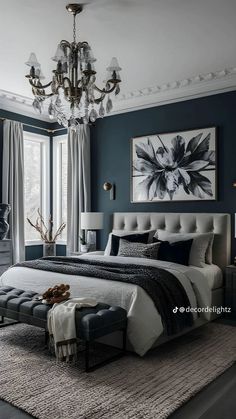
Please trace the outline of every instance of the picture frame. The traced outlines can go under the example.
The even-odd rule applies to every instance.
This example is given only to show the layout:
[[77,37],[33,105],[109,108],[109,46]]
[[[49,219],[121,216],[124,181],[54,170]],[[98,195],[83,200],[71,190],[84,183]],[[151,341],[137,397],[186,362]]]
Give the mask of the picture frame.
[[147,135],[131,138],[131,203],[136,203],[197,201],[201,200],[208,201],[217,200],[217,131],[216,127],[211,127],[207,128],[203,128]]

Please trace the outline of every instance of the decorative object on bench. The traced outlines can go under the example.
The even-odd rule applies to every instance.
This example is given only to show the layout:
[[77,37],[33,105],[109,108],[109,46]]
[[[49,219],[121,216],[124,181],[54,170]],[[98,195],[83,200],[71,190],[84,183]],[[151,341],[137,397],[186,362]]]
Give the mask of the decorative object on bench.
[[[98,303],[93,307],[85,307],[75,310],[76,338],[85,342],[85,371],[91,371],[104,364],[116,359],[125,354],[126,348],[127,314],[126,310],[117,306],[113,306],[103,303]],[[36,326],[45,329],[45,334],[46,342],[48,339],[48,316],[51,306],[43,304],[40,300],[36,300],[38,294],[32,291],[27,291],[3,285],[0,289],[0,316],[10,318],[20,322]],[[122,345],[122,349],[117,355],[113,356],[107,360],[94,365],[90,366],[90,349],[92,343],[98,339],[116,331],[121,331],[123,336]]]
[[0,206],[0,240],[4,240],[7,236],[9,229],[9,225],[7,221],[7,218],[11,210],[11,206],[9,204],[5,204],[1,203]]
[[65,229],[66,225],[64,222],[59,226],[54,235],[53,232],[53,220],[50,214],[47,226],[46,222],[45,222],[44,217],[43,217],[38,208],[38,216],[36,220],[35,225],[27,216],[27,220],[32,227],[39,233],[41,238],[44,243],[43,250],[43,255],[46,256],[54,256],[56,253],[56,242],[57,238],[61,235],[62,231]]
[[75,360],[77,353],[77,344],[76,321],[75,313],[76,309],[80,309],[83,307],[94,307],[97,305],[97,301],[92,298],[74,298],[59,304],[55,304],[52,308],[48,313],[48,328],[50,343],[54,345],[55,353],[58,360],[65,361]]
[[67,290],[71,289],[69,285],[61,284],[59,285],[55,285],[55,286],[50,288],[45,292],[43,293],[42,298],[42,303],[51,304],[61,303],[63,301],[68,300],[70,296],[70,292]]

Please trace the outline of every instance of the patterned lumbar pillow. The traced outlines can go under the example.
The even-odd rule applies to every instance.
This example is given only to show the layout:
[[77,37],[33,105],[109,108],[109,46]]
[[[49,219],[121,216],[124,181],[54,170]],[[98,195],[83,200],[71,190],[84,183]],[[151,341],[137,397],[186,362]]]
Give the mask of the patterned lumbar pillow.
[[134,243],[121,238],[120,240],[119,247],[118,255],[116,256],[131,257],[136,257],[153,259],[157,259],[158,257],[158,252],[160,245],[160,243],[146,244],[136,242]]
[[104,252],[105,256],[111,255],[112,256],[117,256],[119,247],[119,240],[122,236],[125,240],[134,242],[147,243],[151,243],[152,241],[153,235],[155,234],[155,230],[132,231],[122,230],[117,230],[113,229],[111,233],[109,235],[107,244]]

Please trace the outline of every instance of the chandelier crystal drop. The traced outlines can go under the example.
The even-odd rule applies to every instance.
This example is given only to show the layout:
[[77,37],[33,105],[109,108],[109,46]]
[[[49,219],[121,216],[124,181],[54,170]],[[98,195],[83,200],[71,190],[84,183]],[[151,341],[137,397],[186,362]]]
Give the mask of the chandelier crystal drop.
[[76,41],[76,15],[82,11],[82,5],[78,4],[67,4],[66,9],[73,14],[73,40],[71,43],[63,39],[57,47],[56,52],[52,59],[56,63],[56,68],[53,72],[52,80],[44,85],[41,81],[45,78],[43,74],[35,53],[31,53],[29,59],[25,64],[30,67],[30,72],[26,75],[32,88],[32,91],[34,96],[33,107],[35,111],[41,113],[43,108],[43,103],[47,104],[47,109],[50,120],[56,118],[59,124],[76,129],[79,124],[83,124],[94,123],[98,117],[103,117],[112,110],[113,104],[110,96],[113,92],[117,96],[120,91],[120,73],[121,69],[116,58],[113,57],[107,71],[106,79],[102,88],[97,87],[96,82],[96,73],[94,64],[96,60],[93,55],[91,48],[87,41],[79,42]]

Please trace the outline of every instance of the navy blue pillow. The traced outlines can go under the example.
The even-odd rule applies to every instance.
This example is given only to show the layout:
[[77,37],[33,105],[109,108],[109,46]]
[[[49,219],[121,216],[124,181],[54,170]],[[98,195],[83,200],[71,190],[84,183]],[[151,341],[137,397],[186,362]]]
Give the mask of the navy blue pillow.
[[181,241],[170,243],[167,241],[163,241],[159,240],[154,237],[152,242],[159,242],[161,243],[159,248],[158,255],[158,260],[168,261],[171,262],[183,265],[189,266],[189,257],[193,240],[193,239]]
[[110,255],[115,256],[117,256],[119,248],[120,238],[124,239],[130,242],[137,242],[147,244],[148,242],[149,236],[149,232],[145,232],[147,233],[140,233],[132,234],[125,236],[120,237],[113,234],[112,233],[111,242],[111,248]]

